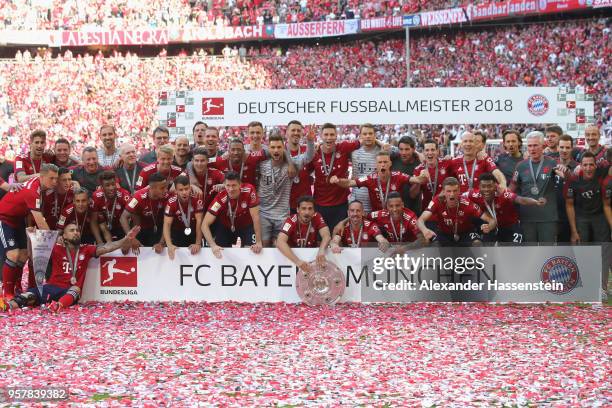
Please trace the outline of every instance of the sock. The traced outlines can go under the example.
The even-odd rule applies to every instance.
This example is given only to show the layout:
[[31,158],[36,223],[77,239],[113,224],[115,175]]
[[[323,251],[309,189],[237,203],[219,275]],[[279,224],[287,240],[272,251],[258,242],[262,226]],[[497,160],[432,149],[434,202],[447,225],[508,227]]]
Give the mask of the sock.
[[4,297],[9,299],[13,298],[15,293],[15,289],[20,268],[13,262],[7,259],[3,267],[2,272],[2,276],[3,280],[2,285],[2,293]]
[[62,304],[63,307],[66,308],[70,306],[74,303],[74,298],[72,295],[68,294],[65,295],[64,295],[59,299],[59,303]]

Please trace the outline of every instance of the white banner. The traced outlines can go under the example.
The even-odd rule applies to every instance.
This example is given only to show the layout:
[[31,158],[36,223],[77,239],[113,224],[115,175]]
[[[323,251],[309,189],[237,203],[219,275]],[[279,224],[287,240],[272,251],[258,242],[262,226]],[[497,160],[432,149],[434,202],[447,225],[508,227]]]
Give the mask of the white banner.
[[[410,252],[410,257],[420,263],[414,274],[398,275],[396,269],[387,265],[383,273],[376,273],[374,259],[383,255],[373,249],[345,249],[339,256],[328,252],[328,259],[336,264],[346,275],[346,289],[341,301],[370,302],[444,301],[454,300],[513,302],[568,302],[573,301],[594,302],[599,300],[601,285],[601,248],[596,246],[576,247],[551,246],[547,247],[495,247],[452,249],[427,248]],[[207,247],[194,257],[184,248],[178,249],[176,260],[170,261],[165,250],[160,256],[148,248],[144,248],[139,256],[122,256],[120,251],[90,261],[82,301],[229,301],[252,302],[300,302],[295,286],[296,267],[276,249],[266,248],[261,255],[255,255],[248,249],[223,249],[223,259],[217,260]],[[477,291],[456,292],[423,289],[422,282],[465,282],[469,279],[474,282],[483,282],[483,286]],[[561,282],[563,286],[552,290],[511,290],[502,286],[513,283],[522,284],[536,284],[554,281]],[[418,286],[412,290],[382,291],[380,282],[396,282],[405,278]],[[426,257],[438,257],[445,262],[442,270],[424,267]],[[302,260],[315,260],[317,249],[293,249]],[[488,281],[501,286],[500,290],[489,288]],[[450,270],[446,263],[450,259],[454,260]],[[475,259],[470,270],[468,258]]]
[[159,92],[158,121],[169,128],[172,136],[190,134],[195,121],[203,121],[212,126],[243,126],[254,120],[260,121],[267,126],[286,125],[289,121],[297,119],[306,124],[310,123],[319,124],[330,122],[340,125],[366,123],[385,124],[476,124],[549,123],[583,125],[594,121],[593,95],[590,89],[579,88],[531,87],[479,88],[364,88],[342,89],[308,89],[229,91],[169,91]]
[[274,37],[278,39],[299,38],[314,38],[336,36],[354,34],[358,33],[359,27],[359,20],[354,19],[352,20],[343,20],[319,21],[274,25]]
[[447,25],[468,22],[468,16],[463,8],[453,8],[451,9],[437,10],[433,11],[425,12],[420,13],[420,20],[422,26],[426,26]]

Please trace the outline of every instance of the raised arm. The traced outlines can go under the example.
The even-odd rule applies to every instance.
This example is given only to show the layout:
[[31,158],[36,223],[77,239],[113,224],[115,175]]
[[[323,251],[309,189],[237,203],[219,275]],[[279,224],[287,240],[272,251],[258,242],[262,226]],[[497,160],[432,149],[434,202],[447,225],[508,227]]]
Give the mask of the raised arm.
[[135,239],[136,235],[140,232],[140,227],[136,226],[129,231],[124,238],[117,241],[114,241],[98,246],[96,250],[96,256],[100,256],[116,250],[121,248],[124,244]]

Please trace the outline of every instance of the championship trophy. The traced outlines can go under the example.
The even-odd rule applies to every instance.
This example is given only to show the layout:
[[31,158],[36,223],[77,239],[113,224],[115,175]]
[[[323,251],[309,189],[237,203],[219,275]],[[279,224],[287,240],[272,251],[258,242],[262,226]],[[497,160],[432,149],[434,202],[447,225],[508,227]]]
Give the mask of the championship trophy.
[[299,269],[296,276],[296,290],[301,299],[307,304],[312,306],[325,304],[331,305],[337,302],[343,295],[345,288],[345,276],[339,267],[327,260],[321,268],[315,261],[309,263],[310,271]]
[[37,288],[39,292],[39,296],[42,296],[42,288],[45,281],[46,272],[49,261],[54,245],[56,242],[59,232],[54,230],[43,230],[37,229],[33,231],[27,230],[27,234],[31,245],[32,261]]

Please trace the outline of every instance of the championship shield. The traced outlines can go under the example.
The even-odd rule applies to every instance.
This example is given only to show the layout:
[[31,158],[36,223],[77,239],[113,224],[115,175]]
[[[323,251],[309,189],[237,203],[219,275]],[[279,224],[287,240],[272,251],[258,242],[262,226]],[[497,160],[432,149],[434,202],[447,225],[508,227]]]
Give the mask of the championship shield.
[[345,276],[339,267],[328,260],[323,267],[319,267],[315,260],[309,264],[312,271],[308,272],[302,269],[298,270],[296,277],[296,290],[301,299],[307,304],[312,306],[325,304],[331,305],[337,302],[343,295],[345,288]]
[[42,289],[45,279],[46,271],[53,248],[58,236],[58,231],[50,230],[42,230],[36,229],[35,231],[26,231],[30,241],[32,256],[32,262],[36,284],[40,295],[42,296]]

